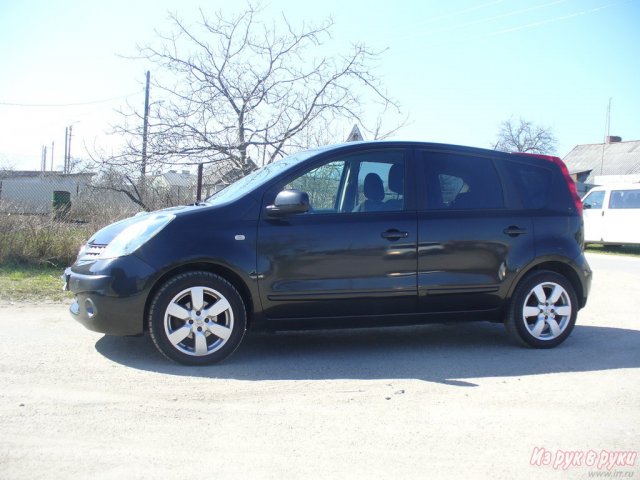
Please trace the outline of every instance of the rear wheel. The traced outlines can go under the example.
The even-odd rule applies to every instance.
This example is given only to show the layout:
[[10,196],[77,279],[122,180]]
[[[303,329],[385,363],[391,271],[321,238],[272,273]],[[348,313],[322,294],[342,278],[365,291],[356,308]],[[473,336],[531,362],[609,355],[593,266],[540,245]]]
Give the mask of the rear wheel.
[[198,271],[180,274],[167,281],[154,296],[148,316],[149,331],[158,350],[170,359],[187,365],[205,365],[219,362],[235,351],[244,336],[246,328],[246,313],[243,301],[236,289],[224,279],[210,272]]
[[570,334],[574,327],[577,315],[578,305],[577,299],[573,286],[563,275],[550,271],[539,271],[526,276],[517,287],[514,293],[505,322],[506,328],[512,338],[527,346],[538,348],[552,348],[563,342]]

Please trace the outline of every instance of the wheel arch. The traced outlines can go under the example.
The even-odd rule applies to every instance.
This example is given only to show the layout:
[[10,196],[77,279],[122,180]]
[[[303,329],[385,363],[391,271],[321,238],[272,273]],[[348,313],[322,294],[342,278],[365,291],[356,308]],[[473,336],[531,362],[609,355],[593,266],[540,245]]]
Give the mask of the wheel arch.
[[565,262],[556,260],[546,260],[531,266],[528,268],[523,270],[511,286],[509,293],[507,305],[511,302],[514,293],[518,285],[528,276],[535,272],[542,271],[549,271],[557,273],[566,278],[571,284],[574,289],[580,308],[584,307],[584,288],[578,274],[573,267]]
[[[245,305],[247,320],[247,328],[251,323],[254,312],[253,295],[249,287],[243,280],[241,276],[228,267],[216,263],[208,262],[195,262],[177,266],[163,273],[154,283],[150,290],[145,303],[144,314],[145,320],[148,316],[152,301],[157,292],[162,286],[166,282],[177,275],[188,272],[201,271],[212,273],[217,275],[229,282],[239,293]],[[148,324],[144,320],[143,325],[145,331],[148,331]]]

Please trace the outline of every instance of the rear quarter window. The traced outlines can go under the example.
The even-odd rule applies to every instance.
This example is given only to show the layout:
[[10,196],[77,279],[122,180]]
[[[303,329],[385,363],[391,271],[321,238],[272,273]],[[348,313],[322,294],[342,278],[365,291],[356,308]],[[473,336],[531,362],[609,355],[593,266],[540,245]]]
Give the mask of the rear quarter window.
[[541,166],[535,166],[530,164],[511,161],[505,161],[504,164],[508,177],[508,181],[512,183],[519,194],[522,205],[525,209],[539,209],[547,206],[552,182],[552,172],[548,169]]

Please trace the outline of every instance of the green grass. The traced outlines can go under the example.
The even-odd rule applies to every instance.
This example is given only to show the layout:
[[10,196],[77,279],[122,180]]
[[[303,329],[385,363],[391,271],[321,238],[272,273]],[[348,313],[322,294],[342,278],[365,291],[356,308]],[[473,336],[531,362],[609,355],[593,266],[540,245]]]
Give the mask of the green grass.
[[591,244],[586,246],[586,251],[589,253],[596,253],[616,255],[640,256],[640,245],[633,246],[627,245],[623,246],[609,245],[597,245]]
[[71,293],[62,291],[63,282],[60,277],[64,269],[60,268],[47,266],[26,266],[2,265],[0,268],[0,301],[5,302],[15,302],[19,303],[28,302],[32,303],[37,302],[60,302],[73,298]]

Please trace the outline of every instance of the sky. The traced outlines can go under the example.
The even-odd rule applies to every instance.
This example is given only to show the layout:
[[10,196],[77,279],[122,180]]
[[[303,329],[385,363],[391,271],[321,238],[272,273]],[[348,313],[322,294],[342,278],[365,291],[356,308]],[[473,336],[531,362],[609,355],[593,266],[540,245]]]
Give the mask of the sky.
[[[410,122],[394,135],[394,139],[439,142],[491,148],[502,121],[521,118],[551,129],[558,139],[557,155],[563,157],[577,144],[601,143],[606,132],[608,103],[611,99],[609,132],[626,140],[640,140],[640,0],[500,0],[396,1],[324,0],[320,2],[276,0],[261,3],[263,20],[278,19],[284,13],[291,24],[313,23],[329,17],[335,22],[326,52],[337,55],[354,43],[363,43],[384,53],[372,68]],[[235,12],[245,4],[239,1],[199,0],[0,0],[0,169],[40,170],[43,145],[48,147],[47,168],[60,169],[63,162],[65,127],[73,126],[72,157],[85,158],[87,149],[117,148],[109,131],[119,118],[116,111],[129,104],[143,106],[145,72],[157,67],[135,58],[136,46],[156,42],[158,33],[171,31],[168,12],[175,12],[188,23],[197,21],[199,7],[212,17],[216,11]]]

